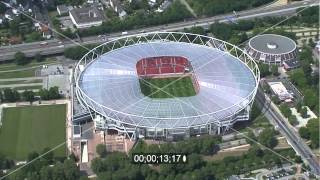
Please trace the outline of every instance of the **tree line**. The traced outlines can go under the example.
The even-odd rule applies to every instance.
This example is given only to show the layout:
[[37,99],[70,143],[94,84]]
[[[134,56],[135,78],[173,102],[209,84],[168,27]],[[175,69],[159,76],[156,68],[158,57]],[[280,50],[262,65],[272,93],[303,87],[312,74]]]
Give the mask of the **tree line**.
[[213,16],[215,15],[228,13],[234,11],[239,11],[256,7],[272,2],[274,0],[240,0],[242,1],[236,0],[227,0],[229,1],[221,0],[187,0],[187,1],[192,8],[196,13],[197,15],[208,16]]
[[[153,166],[145,165],[133,164],[130,157],[123,153],[116,152],[107,154],[105,157],[96,158],[92,161],[91,168],[97,175],[99,179],[122,180],[144,180],[142,179],[157,180],[192,179],[196,180],[215,179],[225,179],[232,175],[243,174],[259,168],[270,168],[276,166],[280,167],[283,163],[287,163],[286,160],[280,159],[279,156],[267,150],[262,149],[256,145],[252,145],[248,152],[241,156],[230,156],[223,158],[223,160],[208,161],[203,159],[203,154],[199,154],[199,152],[191,152],[188,156],[188,163],[184,164],[169,164],[151,165]],[[294,160],[299,159],[291,148],[290,150],[284,150],[276,151],[284,157]],[[163,147],[168,145],[162,144],[157,144],[152,147],[153,149],[156,145],[161,152]],[[136,147],[131,151],[137,151],[136,148],[141,148],[144,144],[139,144],[140,147]],[[187,145],[185,148],[190,150],[193,148],[189,149]]]
[[[70,156],[69,158],[61,157],[55,157],[53,152],[47,152],[51,149],[45,148],[41,154],[47,153],[43,156],[41,158],[37,152],[33,152],[29,153],[27,159],[26,163],[32,162],[23,168],[9,176],[9,179],[22,179],[43,180],[43,179],[50,180],[77,180],[80,178],[80,172],[79,168],[76,163],[76,159],[72,158],[75,156]],[[6,174],[1,174],[3,169],[7,169],[9,173],[20,166],[14,166],[13,160],[10,160],[9,165],[4,166],[0,167],[0,177]],[[0,155],[0,165],[6,162],[2,160]],[[88,179],[85,177],[81,177],[83,179]]]
[[318,118],[312,118],[314,119],[310,119],[307,124],[306,127],[302,127],[299,129],[299,133],[302,138],[309,140],[311,140],[311,147],[314,148],[319,148],[319,146],[320,138],[319,140],[320,134],[319,129],[320,119]]
[[56,87],[51,87],[48,89],[41,89],[38,94],[30,90],[26,90],[21,93],[19,93],[16,89],[6,88],[2,90],[0,90],[0,99],[2,103],[7,102],[27,101],[31,103],[35,101],[36,99],[36,95],[38,95],[41,99],[42,100],[48,100],[57,99],[61,98],[61,94],[59,92],[59,88],[55,86]]

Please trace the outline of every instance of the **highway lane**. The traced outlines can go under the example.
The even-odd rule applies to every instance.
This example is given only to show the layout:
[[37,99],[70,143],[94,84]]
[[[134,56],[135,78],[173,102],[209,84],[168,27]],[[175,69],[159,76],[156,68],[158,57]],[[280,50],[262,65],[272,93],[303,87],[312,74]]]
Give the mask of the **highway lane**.
[[[54,54],[63,52],[64,48],[71,47],[79,45],[79,42],[73,42],[69,40],[65,40],[64,42],[54,39],[52,40],[48,40],[45,45],[41,42],[27,43],[23,44],[0,47],[0,61],[12,59],[14,55],[17,51],[22,51],[28,56],[33,56],[37,53],[40,53],[44,55]],[[238,12],[239,17],[236,19],[249,19],[262,17],[269,16],[273,16],[290,15],[295,13],[296,9],[301,7],[305,7],[316,4],[317,0],[312,0],[305,2],[298,2],[283,6],[275,7],[261,7],[254,9]],[[143,32],[164,31],[175,31],[196,26],[201,26],[208,27],[212,23],[219,21],[220,22],[226,22],[225,17],[232,14],[225,14],[212,17],[198,19],[170,24],[151,27],[147,27],[142,29],[137,29],[128,31],[128,35],[138,34]],[[83,45],[87,44],[100,43],[104,42],[97,34],[97,36],[85,37],[82,40],[84,41],[80,43]],[[112,33],[107,36],[108,40],[116,38],[121,37],[121,31],[116,33]]]
[[285,119],[279,110],[274,103],[272,103],[269,97],[263,93],[261,89],[259,88],[256,98],[259,105],[264,108],[264,115],[269,119],[272,124],[276,126],[280,133],[286,138],[288,142],[293,148],[311,168],[311,171],[319,176],[320,174],[320,166],[315,155],[314,155],[312,151],[309,147],[300,137],[300,136],[293,128]]

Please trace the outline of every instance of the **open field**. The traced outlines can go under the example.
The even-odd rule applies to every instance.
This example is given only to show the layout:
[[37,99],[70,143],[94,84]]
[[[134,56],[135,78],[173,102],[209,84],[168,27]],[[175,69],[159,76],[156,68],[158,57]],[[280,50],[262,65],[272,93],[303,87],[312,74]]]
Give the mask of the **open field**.
[[0,72],[0,77],[1,79],[14,78],[18,78],[31,77],[35,76],[35,69],[29,69],[27,70],[20,71],[10,72]]
[[[41,153],[45,147],[52,148],[60,144],[65,141],[66,133],[65,123],[66,115],[66,105],[44,105],[40,106],[32,106],[16,107],[4,108],[3,111],[2,122],[3,124],[0,128],[0,153],[5,155],[13,159],[22,160],[26,159],[28,154],[33,151]],[[65,156],[65,146],[63,146],[54,151],[55,156],[60,157]]]
[[48,64],[56,63],[57,62],[55,58],[49,58],[44,61],[40,62],[33,61],[28,64],[21,66],[23,65],[18,65],[14,62],[6,63],[0,63],[0,79],[18,78],[33,77],[35,76],[35,72],[37,68],[43,65]]
[[6,71],[15,70],[19,70],[27,68],[36,67],[34,66],[39,66],[47,64],[49,64],[57,62],[55,58],[49,58],[44,61],[40,62],[33,61],[28,64],[24,65],[17,65],[15,62],[5,63],[0,64],[0,71]]
[[34,80],[23,80],[9,81],[0,81],[0,85],[5,85],[18,84],[33,83],[41,83],[44,81],[41,79],[36,79]]
[[[196,95],[195,89],[194,89],[192,81],[190,77],[182,77],[184,78],[178,77],[170,77],[168,78],[145,78],[144,80],[140,80],[139,79],[141,92],[146,96],[148,96],[152,98],[174,98],[171,96],[178,97],[185,97],[192,96]],[[158,88],[163,88],[162,90],[158,90]],[[171,84],[168,86],[166,85]]]

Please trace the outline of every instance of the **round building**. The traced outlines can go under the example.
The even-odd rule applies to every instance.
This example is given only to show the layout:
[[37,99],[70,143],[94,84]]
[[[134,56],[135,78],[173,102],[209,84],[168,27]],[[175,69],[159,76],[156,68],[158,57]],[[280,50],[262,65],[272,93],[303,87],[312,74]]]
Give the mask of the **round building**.
[[246,49],[247,53],[252,56],[252,58],[258,62],[261,62],[267,64],[275,64],[280,66],[285,62],[290,62],[296,61],[298,52],[296,43],[291,39],[287,37],[279,35],[273,34],[265,34],[261,35],[258,35],[250,39],[248,45]]
[[235,122],[248,120],[251,106],[257,91],[260,72],[253,59],[239,48],[228,43],[211,37],[186,33],[172,32],[155,32],[119,38],[105,43],[93,49],[80,60],[75,69],[76,95],[82,105],[92,112],[96,129],[104,130],[111,129],[132,137],[139,137],[173,139],[178,139],[201,134],[219,134],[231,127]]

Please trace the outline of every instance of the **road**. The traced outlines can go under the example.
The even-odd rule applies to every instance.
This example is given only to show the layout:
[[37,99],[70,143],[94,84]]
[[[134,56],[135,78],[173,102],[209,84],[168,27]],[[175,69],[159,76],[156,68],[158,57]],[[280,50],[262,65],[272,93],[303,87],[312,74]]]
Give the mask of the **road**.
[[263,108],[263,112],[266,118],[270,119],[269,120],[287,140],[288,142],[293,148],[310,167],[312,172],[315,174],[320,175],[320,166],[315,155],[314,155],[312,151],[306,143],[301,139],[299,135],[293,128],[285,119],[285,118],[273,102],[272,103],[270,99],[259,87],[258,92],[256,97],[257,99],[258,105]]
[[[67,40],[63,42],[59,42],[56,38],[52,40],[48,40],[46,45],[41,44],[41,42],[37,42],[21,44],[17,45],[6,46],[0,47],[0,61],[8,60],[13,58],[14,54],[19,51],[23,52],[29,57],[33,56],[37,53],[40,53],[44,55],[49,55],[53,54],[62,53],[65,48],[72,47],[79,45],[79,43],[75,43]],[[310,1],[297,2],[282,6],[276,7],[272,7],[266,6],[244,11],[238,12],[239,17],[235,19],[238,19],[236,20],[259,18],[267,16],[282,16],[291,15],[295,13],[298,8],[310,6],[318,5],[318,0],[308,0]],[[187,21],[169,24],[151,27],[147,27],[142,29],[137,29],[128,31],[128,35],[132,35],[137,34],[144,32],[163,31],[174,31],[181,30],[185,28],[189,28],[197,26],[209,27],[210,24],[216,22],[224,22],[229,21],[225,19],[225,17],[233,14],[225,14],[212,17],[196,19],[191,20]],[[98,35],[97,36],[85,37],[82,40],[81,44],[83,45],[87,44],[100,43],[104,42]],[[121,37],[121,32],[118,32],[107,35],[108,40],[116,38]]]

